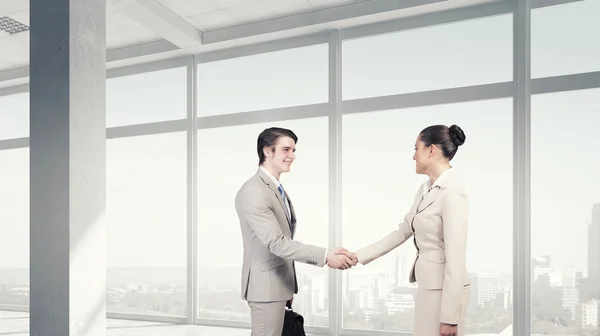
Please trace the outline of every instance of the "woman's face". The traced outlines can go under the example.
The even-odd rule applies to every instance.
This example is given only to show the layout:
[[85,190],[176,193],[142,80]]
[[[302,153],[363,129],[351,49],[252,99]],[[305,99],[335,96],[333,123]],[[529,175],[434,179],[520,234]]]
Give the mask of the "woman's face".
[[415,170],[417,174],[425,174],[430,166],[432,159],[432,155],[431,146],[427,146],[421,141],[420,136],[416,138],[415,147],[415,151],[413,156],[413,160],[415,160],[416,166]]

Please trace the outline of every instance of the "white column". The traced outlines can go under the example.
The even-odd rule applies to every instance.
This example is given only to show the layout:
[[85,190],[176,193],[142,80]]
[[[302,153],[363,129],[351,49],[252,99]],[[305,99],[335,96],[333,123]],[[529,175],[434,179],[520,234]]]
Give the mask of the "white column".
[[30,336],[76,336],[106,335],[106,305],[105,300],[106,280],[105,155],[106,0],[30,0],[30,189]]

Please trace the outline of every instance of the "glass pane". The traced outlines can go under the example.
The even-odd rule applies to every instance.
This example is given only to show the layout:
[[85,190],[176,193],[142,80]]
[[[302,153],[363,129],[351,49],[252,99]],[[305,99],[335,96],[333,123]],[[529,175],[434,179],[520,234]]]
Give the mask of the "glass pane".
[[[471,289],[466,326],[466,334],[511,333],[512,309],[511,302],[512,270],[513,174],[512,99],[503,99],[344,115],[343,120],[342,204],[343,218],[343,246],[350,250],[361,248],[382,238],[397,228],[412,205],[417,190],[427,177],[415,174],[413,157],[415,139],[423,128],[434,124],[459,125],[465,132],[467,139],[452,161],[467,189],[470,212],[467,251],[467,267],[470,274]],[[409,275],[417,252],[410,238],[405,244],[367,265],[354,268],[343,274],[343,328],[411,332],[413,323],[416,285],[409,283]]]
[[198,116],[208,116],[267,109],[322,103],[328,102],[328,44],[322,44],[218,61],[198,64]]
[[586,0],[572,3],[535,9],[531,12],[531,56],[532,78],[536,78],[571,74],[595,71],[600,71],[600,40],[597,35],[600,30],[600,22],[598,18],[600,11],[600,0]]
[[107,127],[113,127],[183,119],[187,118],[187,67],[175,68],[107,79],[106,95],[108,100],[106,106],[107,112]]
[[[265,128],[276,126],[292,129],[299,138],[295,160],[291,172],[282,175],[281,180],[294,203],[298,219],[298,229],[295,239],[304,243],[328,247],[329,204],[328,199],[328,119],[324,117],[281,122],[276,125],[266,124],[257,124],[200,130],[198,135],[198,242],[199,268],[199,318],[250,321],[249,307],[241,299],[241,271],[243,251],[240,227],[233,200],[243,183],[258,171],[258,159],[256,148],[256,138]],[[305,317],[305,325],[328,326],[328,267],[318,268],[311,265],[296,263],[299,292],[294,299],[294,309]]]
[[600,89],[537,95],[532,97],[531,172],[531,198],[533,277],[532,322],[533,332],[539,334],[568,335],[596,335],[598,331],[598,312],[600,300],[600,188],[600,157],[597,145],[600,117],[597,110],[597,99]]
[[124,138],[107,140],[107,208],[108,230],[107,289],[107,310],[111,312],[182,316],[186,315],[187,216],[186,211],[187,179],[186,132]]
[[29,210],[29,186],[29,148],[0,151],[0,246],[0,305],[29,306],[29,301]]
[[404,31],[344,41],[342,57],[343,73],[343,99],[347,100],[432,90],[511,81],[513,76],[512,61],[512,14]]
[[29,92],[5,96],[0,96],[0,140],[9,139],[28,137],[29,135]]

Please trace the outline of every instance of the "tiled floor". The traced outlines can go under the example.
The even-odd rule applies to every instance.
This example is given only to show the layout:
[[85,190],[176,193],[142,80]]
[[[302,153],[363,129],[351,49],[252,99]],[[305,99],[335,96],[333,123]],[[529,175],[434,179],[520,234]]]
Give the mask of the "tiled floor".
[[[107,319],[107,336],[200,336],[250,336],[250,330],[243,329],[188,325],[176,325],[153,322],[132,321]],[[26,313],[0,311],[0,336],[10,335],[11,336],[25,336],[29,335],[29,315]]]

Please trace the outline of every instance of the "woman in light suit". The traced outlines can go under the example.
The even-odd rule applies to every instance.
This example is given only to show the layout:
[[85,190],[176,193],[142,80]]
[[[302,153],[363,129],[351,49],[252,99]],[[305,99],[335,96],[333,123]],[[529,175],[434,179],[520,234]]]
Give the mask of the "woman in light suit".
[[469,281],[466,266],[466,248],[468,217],[468,203],[464,187],[450,164],[459,146],[463,144],[466,136],[459,126],[436,125],[425,128],[416,139],[414,159],[417,173],[426,175],[430,178],[419,188],[412,207],[397,229],[382,239],[356,252],[356,258],[363,266],[386,254],[406,241],[412,236],[417,250],[417,255],[410,274],[410,283],[416,282],[418,286],[415,302],[414,336],[464,336],[464,324],[467,305],[469,298]]

